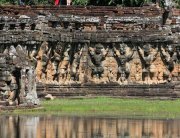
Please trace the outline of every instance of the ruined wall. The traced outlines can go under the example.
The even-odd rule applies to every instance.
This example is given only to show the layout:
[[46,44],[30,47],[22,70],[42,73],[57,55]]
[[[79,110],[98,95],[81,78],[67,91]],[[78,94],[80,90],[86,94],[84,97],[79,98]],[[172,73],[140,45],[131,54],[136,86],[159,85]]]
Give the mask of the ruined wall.
[[158,7],[152,6],[145,7],[128,8],[114,7],[39,7],[1,7],[0,16],[0,36],[1,54],[12,45],[16,48],[19,44],[25,49],[28,60],[33,63],[36,70],[38,89],[39,93],[51,93],[58,96],[72,95],[72,96],[93,94],[91,95],[138,95],[177,96],[179,91],[180,73],[180,30],[179,26],[180,22],[180,11],[176,9],[166,11]]

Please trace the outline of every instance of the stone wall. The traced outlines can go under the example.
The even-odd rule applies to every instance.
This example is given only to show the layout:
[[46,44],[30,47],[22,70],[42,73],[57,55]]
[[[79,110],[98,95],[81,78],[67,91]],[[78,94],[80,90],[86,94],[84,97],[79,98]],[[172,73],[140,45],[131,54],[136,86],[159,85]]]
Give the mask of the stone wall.
[[0,16],[0,43],[1,47],[0,51],[2,54],[9,50],[10,46],[17,47],[17,45],[21,45],[25,51],[26,57],[34,66],[36,70],[37,80],[39,94],[43,95],[49,93],[59,96],[100,95],[133,96],[171,96],[176,97],[179,95],[180,71],[180,30],[179,26],[180,22],[180,10],[172,9],[168,11],[152,5],[145,7],[128,8],[116,7],[73,7],[69,6],[53,7],[1,7]]

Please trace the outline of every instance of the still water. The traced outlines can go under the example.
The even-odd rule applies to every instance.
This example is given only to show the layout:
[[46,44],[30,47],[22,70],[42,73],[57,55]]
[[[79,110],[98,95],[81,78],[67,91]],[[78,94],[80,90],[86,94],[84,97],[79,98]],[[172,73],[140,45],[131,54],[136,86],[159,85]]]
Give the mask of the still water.
[[173,120],[169,120],[147,119],[131,119],[103,117],[79,117],[73,116],[75,117],[57,116],[17,116],[8,116],[2,115],[0,118],[0,138],[180,138],[180,120],[177,119]]

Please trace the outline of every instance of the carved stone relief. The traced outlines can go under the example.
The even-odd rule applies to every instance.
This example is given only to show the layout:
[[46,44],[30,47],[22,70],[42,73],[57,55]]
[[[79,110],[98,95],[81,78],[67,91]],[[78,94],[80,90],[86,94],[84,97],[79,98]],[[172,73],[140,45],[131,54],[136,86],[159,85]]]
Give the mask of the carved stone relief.
[[[52,46],[46,42],[43,42],[40,48],[33,48],[35,49],[39,49],[38,53],[36,56],[37,51],[33,50],[29,56],[31,60],[36,61],[37,59],[37,65],[36,69],[37,73],[37,78],[40,82],[65,84],[82,82],[85,73],[88,77],[88,81],[92,82],[97,83],[105,83],[116,82],[120,84],[141,83],[150,84],[154,84],[163,83],[167,81],[171,81],[172,77],[176,77],[176,81],[178,78],[178,74],[179,72],[177,64],[179,62],[178,57],[179,51],[169,45],[165,46],[161,46],[160,44],[151,43],[153,44],[146,43],[142,45],[137,44],[125,43],[112,43],[107,44],[99,43],[86,44],[82,43],[66,43],[60,42]],[[37,57],[34,59],[32,58]]]
[[[172,46],[169,44],[166,45],[158,43],[144,43],[140,44],[138,43],[134,44],[130,43],[72,43],[60,42],[52,43],[44,41],[42,44],[34,44],[27,47],[26,45],[22,46],[19,45],[15,46],[5,46],[2,54],[7,54],[8,52],[11,57],[5,61],[9,64],[16,64],[15,70],[23,66],[27,68],[18,70],[21,72],[21,80],[25,80],[23,81],[26,82],[28,70],[31,72],[29,68],[26,67],[30,64],[36,69],[36,78],[38,82],[43,83],[51,84],[66,85],[74,83],[119,83],[120,85],[135,84],[156,84],[163,83],[171,81],[178,81],[179,79],[180,68],[179,67],[179,51],[178,46]],[[7,81],[11,81],[10,85],[15,85],[12,87],[8,86],[9,83],[6,83],[7,87],[11,88],[11,91],[15,90],[17,84],[18,84],[17,80],[13,78],[13,72],[7,70],[3,72],[6,76]],[[21,84],[21,90],[22,95],[26,95],[25,90],[25,84]],[[2,56],[1,60],[2,64],[5,62],[3,56]]]
[[26,48],[18,44],[17,46],[12,45],[6,47],[3,53],[1,53],[0,63],[1,67],[0,65],[1,71],[0,69],[1,76],[0,83],[3,84],[0,88],[1,90],[1,95],[3,95],[2,100],[6,102],[10,105],[23,104],[21,103],[30,105],[39,104],[39,101],[37,97],[36,88],[36,78],[35,67],[32,63],[30,58],[28,56],[28,52],[27,54]]

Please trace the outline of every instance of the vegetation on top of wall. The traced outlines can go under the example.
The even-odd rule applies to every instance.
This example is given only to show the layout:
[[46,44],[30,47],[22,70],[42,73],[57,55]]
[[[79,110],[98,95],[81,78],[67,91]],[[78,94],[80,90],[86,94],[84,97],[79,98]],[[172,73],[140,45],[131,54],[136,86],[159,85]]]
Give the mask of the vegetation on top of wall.
[[88,5],[89,1],[90,0],[73,0],[72,3],[72,5],[80,5],[84,6]]
[[[138,7],[142,6],[147,3],[154,3],[157,1],[155,0],[95,0],[97,1],[91,0],[73,0],[73,5],[89,5],[104,6],[116,6],[120,5],[118,6],[133,7]],[[180,0],[172,0],[173,4],[173,6],[178,7],[180,7]],[[165,0],[160,0],[160,6],[164,7]]]
[[128,6],[132,7],[130,6],[135,6],[135,7],[137,6],[141,6],[145,3],[153,1],[154,3],[154,0],[95,0],[97,1],[91,0],[73,0],[72,4],[75,5],[89,5],[104,6],[118,6],[116,5],[124,6]]
[[[78,5],[87,6],[91,5],[98,6],[117,6],[134,7],[139,7],[144,5],[144,4],[153,2],[154,3],[157,1],[155,0],[72,0],[72,5]],[[26,4],[35,5],[33,4],[37,5],[41,5],[43,4],[48,5],[48,4],[52,5],[54,4],[54,0],[25,0],[25,2]],[[18,2],[18,0],[0,0],[0,4],[17,4]],[[172,0],[173,2],[173,6],[178,7],[176,8],[180,8],[180,0]],[[161,0],[161,5],[163,8],[165,1],[165,0]]]
[[89,1],[88,5],[92,5],[107,6],[114,6],[118,5],[125,6],[131,6],[129,7],[133,6],[137,7],[135,6],[141,6],[144,4],[142,3],[149,2],[151,1],[149,0],[96,0],[98,1],[89,0]]
[[180,8],[180,0],[175,0],[175,4],[178,6],[175,7]]

